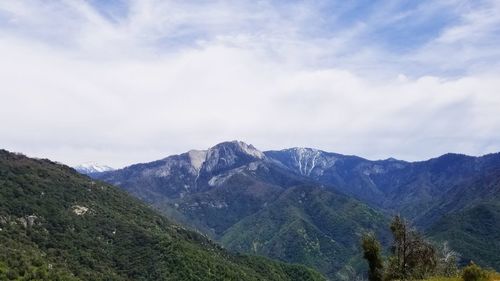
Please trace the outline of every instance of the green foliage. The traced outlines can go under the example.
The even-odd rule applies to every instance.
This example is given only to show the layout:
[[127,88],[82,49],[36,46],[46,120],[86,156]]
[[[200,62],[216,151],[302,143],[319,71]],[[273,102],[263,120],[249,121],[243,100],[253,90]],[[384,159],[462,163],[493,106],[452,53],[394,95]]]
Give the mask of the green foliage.
[[500,249],[500,201],[493,201],[488,203],[482,203],[473,205],[458,212],[444,216],[436,225],[428,230],[429,234],[436,240],[441,241],[449,241],[450,246],[457,251],[465,262],[472,260],[480,265],[492,267],[499,271],[500,267],[500,255],[498,249]]
[[380,243],[378,242],[373,234],[365,234],[362,239],[362,246],[364,254],[363,256],[367,261],[369,265],[369,272],[368,277],[370,281],[383,281],[383,271],[384,271],[382,258],[380,253],[381,251]]
[[489,274],[488,272],[477,265],[473,263],[471,263],[471,264],[464,268],[462,272],[462,280],[465,281],[488,281],[489,279]]
[[338,272],[351,265],[357,269],[363,268],[362,252],[359,246],[361,233],[373,231],[381,237],[388,237],[389,233],[384,227],[387,223],[385,216],[362,203],[346,196],[318,187],[305,185],[287,189],[277,200],[262,210],[253,215],[247,217],[226,231],[221,241],[227,247],[236,251],[248,252],[267,256],[288,262],[305,264],[322,272],[332,279],[336,280],[341,279]]
[[37,160],[0,150],[0,280],[139,280],[304,280],[325,280],[320,274],[302,266],[284,264],[261,258],[244,256],[229,253],[200,234],[186,230],[170,222],[142,203],[132,198],[117,188],[78,174],[70,168],[45,160]]

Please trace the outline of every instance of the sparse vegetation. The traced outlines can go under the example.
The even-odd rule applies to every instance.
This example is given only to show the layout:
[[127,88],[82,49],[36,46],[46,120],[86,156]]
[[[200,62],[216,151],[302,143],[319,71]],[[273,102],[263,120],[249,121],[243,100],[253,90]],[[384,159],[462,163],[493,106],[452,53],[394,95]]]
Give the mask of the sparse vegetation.
[[395,280],[400,279],[404,280],[411,279],[422,279],[427,277],[434,273],[438,262],[435,248],[427,241],[423,237],[420,233],[410,227],[408,223],[399,216],[395,216],[391,224],[390,228],[393,234],[394,240],[393,244],[391,248],[392,255],[388,260],[386,271],[386,278],[390,280]]
[[411,228],[407,222],[400,216],[395,216],[390,226],[394,239],[391,249],[391,254],[384,264],[382,261],[380,245],[373,234],[364,234],[361,245],[364,253],[364,257],[368,264],[368,277],[369,281],[414,280],[437,281],[479,281],[500,280],[500,276],[492,271],[485,270],[472,262],[466,267],[459,271],[457,267],[458,253],[452,250],[446,242],[440,247],[436,247],[425,239],[422,234]]

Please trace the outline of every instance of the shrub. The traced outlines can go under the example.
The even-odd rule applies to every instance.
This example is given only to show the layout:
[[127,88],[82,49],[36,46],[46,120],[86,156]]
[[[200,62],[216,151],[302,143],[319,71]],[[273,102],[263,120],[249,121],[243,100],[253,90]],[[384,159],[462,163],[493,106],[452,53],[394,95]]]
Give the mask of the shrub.
[[362,239],[362,246],[364,254],[364,257],[367,261],[369,265],[369,272],[368,277],[370,281],[382,281],[383,273],[383,262],[380,254],[381,248],[379,243],[373,234],[365,234]]
[[488,281],[489,279],[489,274],[488,272],[472,262],[471,263],[471,264],[464,268],[462,272],[462,277],[463,281]]

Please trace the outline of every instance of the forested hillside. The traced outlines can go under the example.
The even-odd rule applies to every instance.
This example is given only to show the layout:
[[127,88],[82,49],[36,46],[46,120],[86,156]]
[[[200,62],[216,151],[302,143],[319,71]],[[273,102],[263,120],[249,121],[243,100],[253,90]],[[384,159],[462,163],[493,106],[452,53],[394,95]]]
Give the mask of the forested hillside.
[[38,160],[0,150],[0,248],[0,280],[172,280],[324,280],[319,274],[302,266],[290,265],[261,258],[229,253],[200,234],[187,230],[172,223],[146,206],[117,188],[76,173],[73,169],[47,160]]

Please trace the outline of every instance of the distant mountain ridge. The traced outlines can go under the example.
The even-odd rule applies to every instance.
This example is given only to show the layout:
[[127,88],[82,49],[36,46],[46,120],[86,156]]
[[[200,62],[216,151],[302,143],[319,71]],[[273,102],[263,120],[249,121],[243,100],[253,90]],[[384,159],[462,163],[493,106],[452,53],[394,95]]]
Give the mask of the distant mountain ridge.
[[137,195],[142,198],[148,200],[148,196],[159,195],[164,195],[170,198],[179,198],[188,194],[207,190],[214,186],[221,185],[235,173],[248,173],[255,175],[262,173],[265,178],[265,173],[270,166],[276,174],[287,173],[286,181],[291,183],[278,182],[286,185],[302,183],[308,179],[303,177],[292,175],[288,169],[282,165],[277,165],[267,158],[264,154],[253,147],[240,141],[232,141],[218,144],[206,150],[194,150],[178,155],[173,155],[160,160],[142,164],[136,164],[114,171],[100,173],[95,177],[105,179],[112,176],[114,182],[125,188],[135,187],[138,181],[150,187],[146,189],[136,190],[128,190],[133,193],[137,191]]
[[[332,186],[338,191],[352,196],[373,206],[387,210],[400,212],[407,217],[418,219],[422,211],[427,211],[444,204],[449,200],[459,202],[458,198],[451,199],[451,194],[458,196],[457,187],[461,190],[468,187],[479,179],[487,177],[500,170],[500,153],[490,154],[480,157],[476,157],[449,153],[442,156],[425,161],[409,162],[393,159],[371,161],[355,156],[347,156],[310,149],[316,153],[299,153],[305,149],[288,149],[280,151],[269,151],[264,153],[269,157],[276,160],[300,174],[306,171],[309,178],[321,184]],[[460,201],[465,202],[490,198],[480,191],[488,192],[492,189],[483,190],[479,189],[480,192],[469,193],[467,198]],[[300,171],[300,165],[309,169]]]
[[[335,220],[346,232],[350,225],[356,225],[356,229],[347,231],[355,236],[364,231],[376,231],[386,240],[387,234],[380,230],[385,226],[388,214],[401,213],[424,230],[435,230],[436,237],[446,237],[446,232],[438,232],[434,225],[463,208],[471,207],[489,200],[498,201],[498,184],[482,184],[500,168],[500,153],[476,157],[454,154],[448,154],[425,161],[409,162],[393,159],[371,161],[360,157],[337,154],[310,148],[297,148],[261,152],[251,145],[238,141],[222,142],[204,151],[191,151],[149,163],[133,165],[119,170],[95,174],[95,177],[120,186],[178,221],[196,228],[221,242],[229,248],[276,257],[285,261],[297,262],[313,266],[335,279],[341,279],[343,270],[348,266],[359,266],[359,261],[352,257],[359,256],[358,240],[354,239],[346,240],[341,239],[342,231],[338,232],[335,227],[322,229],[327,220]],[[309,194],[309,202],[315,202],[317,210],[312,217],[310,207],[283,198],[298,188]],[[319,256],[298,254],[313,243],[315,239],[321,239]],[[374,224],[357,224],[355,220],[349,222],[348,218],[370,213]],[[259,230],[267,228],[273,223],[281,225],[280,236],[274,237]],[[480,251],[464,251],[472,254],[463,258],[476,259],[478,254],[496,257],[487,247]],[[485,265],[498,266],[498,258],[485,259]],[[333,196],[335,204],[318,203]],[[352,209],[344,208],[343,204],[360,206]],[[297,237],[295,226],[305,232]],[[279,211],[285,209],[299,216],[290,215]],[[451,239],[452,246],[459,245],[460,241]],[[282,241],[289,241],[289,248],[285,247]],[[322,260],[332,260],[327,266]],[[327,240],[318,237],[332,237]]]

